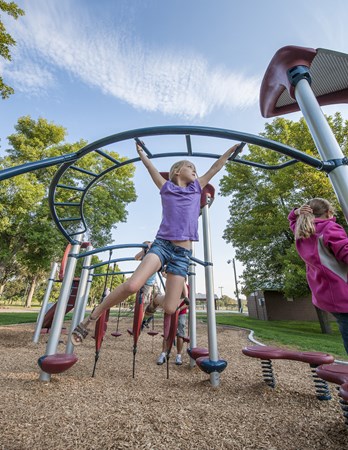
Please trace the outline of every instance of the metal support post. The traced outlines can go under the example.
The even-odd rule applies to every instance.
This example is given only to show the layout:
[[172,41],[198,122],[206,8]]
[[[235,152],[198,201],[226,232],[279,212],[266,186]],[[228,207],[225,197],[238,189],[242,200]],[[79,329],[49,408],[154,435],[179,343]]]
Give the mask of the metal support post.
[[[68,301],[70,295],[72,283],[74,276],[77,260],[75,257],[69,257],[67,263],[64,277],[61,288],[60,295],[57,302],[57,305],[46,349],[45,355],[51,355],[56,354],[59,342],[59,340],[63,324]],[[39,380],[47,382],[50,381],[51,375],[45,372],[41,371]],[[78,242],[72,246],[70,254],[78,254],[81,246],[80,242]],[[78,240],[82,242],[83,236],[82,234],[77,236]]]
[[95,268],[91,269],[88,277],[86,289],[85,294],[83,298],[83,306],[81,309],[81,315],[79,321],[79,323],[83,320],[84,316],[87,306],[89,295],[93,279],[93,275]]
[[236,295],[238,304],[238,308],[240,314],[241,312],[242,314],[243,310],[240,297],[239,294],[238,283],[237,279],[236,270],[235,260],[234,258],[232,259],[233,265],[234,276],[236,289]]
[[37,320],[37,321],[34,333],[33,340],[34,343],[38,343],[39,341],[40,334],[45,315],[47,311],[47,307],[51,292],[55,278],[56,273],[58,264],[55,261],[52,265],[51,272],[49,277],[47,286],[41,307]]
[[[189,296],[190,300],[189,313],[189,324],[190,348],[195,348],[197,345],[197,340],[196,327],[197,329],[196,320],[196,283],[195,262],[191,261],[189,269],[190,274],[189,277]],[[192,368],[196,366],[194,358],[190,358],[190,367]],[[192,245],[192,256],[195,257],[195,247],[193,242]]]
[[[71,341],[71,336],[72,332],[75,328],[81,321],[84,315],[85,311],[85,303],[84,301],[87,287],[87,283],[89,274],[89,267],[91,263],[92,258],[92,254],[88,254],[83,260],[83,268],[81,272],[78,289],[76,296],[75,305],[68,335],[68,338],[66,346],[66,353],[72,354],[74,350],[74,346]],[[93,249],[93,246],[88,246],[86,250],[87,252]]]
[[[204,258],[206,263],[208,263],[205,267],[206,298],[207,304],[208,341],[209,345],[209,359],[217,363],[218,359],[217,336],[214,295],[213,270],[210,233],[209,210],[209,204],[211,199],[207,195],[207,201],[205,205],[202,209],[203,238],[204,248]],[[210,375],[210,381],[213,387],[219,386],[220,376],[218,372],[212,372]]]
[[333,161],[334,167],[328,174],[339,202],[341,206],[347,222],[348,222],[348,165],[342,163],[344,156],[328,123],[313,92],[307,79],[300,79],[296,85],[295,90],[295,96],[300,108],[307,123],[321,158],[325,161]]

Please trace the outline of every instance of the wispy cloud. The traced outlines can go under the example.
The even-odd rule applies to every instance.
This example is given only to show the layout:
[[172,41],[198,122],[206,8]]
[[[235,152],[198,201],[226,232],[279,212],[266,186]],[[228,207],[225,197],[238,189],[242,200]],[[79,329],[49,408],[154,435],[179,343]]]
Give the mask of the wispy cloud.
[[[29,96],[37,96],[41,95],[56,84],[52,72],[39,65],[28,60],[21,61],[20,67],[15,65],[12,68],[10,64],[5,63],[4,72],[7,77],[11,80],[11,84],[15,86],[17,91],[18,90]],[[6,70],[8,67],[8,73]]]
[[61,2],[58,9],[56,2],[36,1],[26,6],[26,16],[15,23],[8,24],[17,41],[17,51],[21,54],[11,63],[5,65],[4,70],[6,76],[16,89],[26,93],[36,94],[41,90],[46,90],[52,87],[55,78],[54,74],[57,69],[63,70],[88,85],[101,90],[104,94],[111,95],[130,104],[135,108],[191,118],[205,116],[217,108],[243,108],[256,104],[258,97],[260,79],[245,76],[241,73],[233,73],[222,67],[212,68],[202,56],[147,47],[144,43],[131,39],[124,27],[116,30],[106,25],[96,27],[92,19],[85,14],[69,8],[68,3]]

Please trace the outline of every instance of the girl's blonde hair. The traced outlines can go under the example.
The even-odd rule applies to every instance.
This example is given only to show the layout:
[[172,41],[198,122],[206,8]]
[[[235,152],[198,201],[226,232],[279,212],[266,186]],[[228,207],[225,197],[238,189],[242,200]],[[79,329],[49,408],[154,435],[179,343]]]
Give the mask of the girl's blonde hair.
[[182,160],[173,164],[169,172],[169,180],[175,183],[175,177],[177,172],[186,164],[192,164],[194,168],[195,168],[194,164],[187,160]]
[[321,217],[328,213],[334,214],[334,209],[328,200],[321,198],[312,198],[306,205],[310,206],[313,212],[312,214],[300,214],[297,218],[295,230],[295,239],[307,238],[316,233],[314,219]]

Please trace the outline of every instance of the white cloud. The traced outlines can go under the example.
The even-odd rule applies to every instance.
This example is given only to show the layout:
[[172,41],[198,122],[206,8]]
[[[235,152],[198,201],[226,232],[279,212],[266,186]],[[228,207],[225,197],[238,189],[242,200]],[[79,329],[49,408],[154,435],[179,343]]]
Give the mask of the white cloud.
[[18,65],[13,66],[9,63],[5,62],[3,69],[4,76],[11,80],[11,84],[15,86],[16,90],[20,91],[29,96],[41,95],[46,93],[47,89],[55,85],[54,76],[53,78],[52,72],[28,60],[24,60]]
[[37,93],[40,89],[45,90],[52,86],[54,78],[53,73],[57,68],[71,74],[83,82],[130,104],[136,108],[192,118],[203,117],[216,108],[225,108],[229,109],[249,107],[257,102],[260,82],[258,78],[248,78],[239,73],[232,73],[223,68],[211,68],[205,59],[200,56],[185,53],[179,54],[158,49],[150,49],[130,38],[121,28],[117,30],[95,26],[90,18],[67,8],[69,4],[62,2],[57,9],[57,3],[37,1],[31,5],[27,4],[25,16],[11,26],[17,42],[17,48],[21,55],[17,62],[11,63],[11,70],[6,73],[16,89],[28,93]]

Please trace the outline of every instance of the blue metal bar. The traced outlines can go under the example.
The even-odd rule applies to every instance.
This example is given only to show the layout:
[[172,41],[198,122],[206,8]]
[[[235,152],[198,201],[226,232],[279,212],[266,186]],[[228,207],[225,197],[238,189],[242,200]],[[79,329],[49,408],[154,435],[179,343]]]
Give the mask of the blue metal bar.
[[151,152],[150,152],[142,141],[136,137],[134,138],[136,142],[145,152],[150,159],[153,156]]
[[71,165],[70,168],[74,170],[78,171],[82,173],[90,175],[94,177],[98,177],[98,174],[95,173],[82,168],[80,168],[76,166]]
[[65,185],[59,184],[56,186],[59,188],[61,188],[69,190],[82,191],[82,193],[85,189],[83,188],[72,186]]
[[189,135],[187,135],[185,136],[186,140],[187,151],[189,156],[192,156],[192,151],[191,136]]
[[103,266],[104,265],[120,262],[129,261],[136,261],[134,257],[129,257],[127,258],[118,258],[110,260],[110,263],[109,261],[105,261],[100,263],[88,266],[83,266],[83,268],[92,269]]
[[96,153],[97,153],[114,163],[115,163],[116,166],[118,166],[120,165],[120,161],[117,160],[105,152],[99,149],[98,149],[94,151],[96,151]]
[[81,203],[71,202],[55,202],[54,205],[57,206],[78,206],[79,208],[80,204]]
[[97,274],[93,273],[92,276],[93,277],[97,277],[110,275],[114,275],[131,274],[135,272],[133,271],[121,271],[117,272],[112,272]]
[[214,263],[202,261],[192,256],[191,255],[190,260],[196,262],[201,265],[205,267],[209,266],[210,265],[212,266],[213,264]]
[[81,220],[81,217],[74,217],[76,218],[70,217],[72,218],[63,218],[58,220],[61,222],[77,221],[79,221]]
[[27,163],[13,167],[1,170],[0,173],[0,181],[20,175],[25,173],[44,168],[60,164],[65,163],[76,161],[79,157],[76,152],[71,154],[63,155],[29,163]]
[[114,244],[116,245],[112,245],[103,247],[79,254],[69,254],[69,257],[73,257],[77,259],[79,259],[86,256],[90,254],[95,254],[104,252],[110,250],[116,249],[135,248],[145,248],[149,247],[145,244]]

